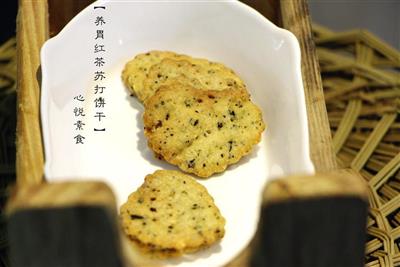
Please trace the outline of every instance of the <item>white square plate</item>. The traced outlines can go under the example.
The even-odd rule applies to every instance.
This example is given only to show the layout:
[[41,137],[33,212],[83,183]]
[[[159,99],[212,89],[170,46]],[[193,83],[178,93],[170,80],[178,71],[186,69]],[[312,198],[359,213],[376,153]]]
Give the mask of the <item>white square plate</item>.
[[[300,50],[296,38],[288,31],[278,28],[253,9],[237,1],[98,1],[82,11],[56,36],[46,42],[41,51],[42,82],[41,113],[46,162],[45,173],[47,180],[52,182],[74,179],[101,179],[108,183],[114,191],[119,205],[143,182],[144,176],[158,169],[176,169],[175,167],[154,158],[143,135],[142,106],[125,88],[120,77],[124,64],[136,54],[152,50],[169,50],[223,63],[233,69],[246,83],[254,101],[261,107],[267,127],[261,141],[249,155],[223,173],[207,179],[197,179],[207,188],[226,219],[226,234],[222,241],[208,249],[188,256],[163,262],[168,265],[181,266],[221,266],[230,261],[247,245],[255,233],[259,216],[260,194],[267,180],[275,177],[297,173],[313,173],[313,167],[310,160],[306,111],[300,68]],[[100,95],[94,93],[96,83],[106,87],[102,95],[106,103],[102,110],[106,116],[101,122],[94,116],[99,109],[95,108],[94,99]],[[106,78],[102,81],[94,81],[94,73],[99,70],[104,71]],[[104,57],[105,66],[100,68],[94,65],[95,57]],[[74,108],[83,108],[85,117],[75,117]],[[105,52],[94,53],[95,44],[104,44]],[[104,30],[104,40],[95,40],[97,29]],[[96,26],[94,22],[98,16],[102,16],[107,24]],[[82,130],[76,130],[75,122],[81,119],[85,124]],[[77,134],[85,137],[84,144],[75,144]],[[95,132],[93,128],[106,128],[105,132]],[[86,100],[81,102],[73,98],[80,95]],[[105,6],[107,9],[94,9],[94,6]]]

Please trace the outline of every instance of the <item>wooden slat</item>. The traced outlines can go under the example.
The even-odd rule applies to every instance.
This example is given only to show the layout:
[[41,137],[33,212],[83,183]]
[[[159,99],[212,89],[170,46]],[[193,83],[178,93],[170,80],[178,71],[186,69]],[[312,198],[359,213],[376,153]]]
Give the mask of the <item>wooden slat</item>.
[[281,20],[280,5],[279,1],[275,0],[239,0],[242,2],[254,8],[255,9],[271,21],[275,23],[276,25],[280,26],[281,24]]
[[352,30],[350,31],[339,33],[334,34],[336,35],[324,36],[317,39],[316,42],[318,44],[333,43],[331,42],[346,44],[351,43],[357,40],[361,41],[370,46],[374,48],[388,59],[395,63],[398,66],[400,63],[400,53],[395,49],[387,44],[383,42],[375,36],[370,33],[370,32],[362,30]]
[[337,130],[333,138],[333,145],[335,153],[338,153],[343,145],[347,139],[359,115],[361,109],[362,103],[360,100],[351,100],[349,103],[342,120],[339,125]]
[[40,208],[52,208],[72,206],[89,206],[94,205],[107,207],[115,212],[116,202],[115,197],[112,191],[105,183],[98,181],[84,181],[82,182],[45,183],[44,184],[21,187],[18,187],[11,197],[12,201],[9,202],[6,209],[8,214],[21,210]]
[[43,0],[32,1],[30,0],[20,0],[17,21],[17,49],[18,61],[17,99],[18,103],[17,108],[17,148],[16,161],[17,183],[19,186],[23,185],[36,184],[41,183],[43,179],[43,166],[44,160],[40,126],[39,111],[39,106],[40,88],[37,79],[37,73],[40,62],[39,55],[40,48],[49,35],[48,34],[47,1]]
[[351,167],[355,170],[359,171],[364,165],[368,160],[371,155],[380,142],[387,131],[396,118],[397,114],[385,114],[377,125],[360,150],[357,155],[351,163]]
[[50,36],[53,36],[59,33],[68,22],[78,13],[95,0],[48,0],[49,9],[49,22]]
[[309,12],[307,6],[306,0],[281,0],[282,21],[284,27],[294,33],[299,41],[301,50],[302,57],[301,62],[304,87],[307,109],[310,140],[311,158],[317,172],[333,170],[337,168],[336,160],[332,145],[332,141],[322,87],[319,65],[315,53],[315,46],[313,42]]
[[29,267],[38,266],[42,267],[71,266],[99,267],[100,266],[121,267],[122,258],[120,251],[120,237],[117,224],[117,213],[115,197],[111,189],[104,182],[87,181],[85,182],[46,183],[38,185],[19,187],[13,193],[7,209],[8,213],[9,229],[10,258],[14,267]]

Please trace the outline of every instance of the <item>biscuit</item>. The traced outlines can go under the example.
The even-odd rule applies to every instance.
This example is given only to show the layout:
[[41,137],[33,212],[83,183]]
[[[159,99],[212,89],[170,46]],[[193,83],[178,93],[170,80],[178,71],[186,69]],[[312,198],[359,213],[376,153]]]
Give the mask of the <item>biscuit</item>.
[[159,51],[155,50],[147,53],[137,54],[131,61],[127,62],[122,72],[122,79],[125,84],[132,92],[135,95],[140,99],[144,99],[143,98],[142,94],[144,86],[144,81],[147,76],[151,66],[160,62],[165,58],[171,58],[179,60],[189,58],[188,56],[176,54],[177,53],[166,51]]
[[209,61],[204,59],[190,58],[182,60],[176,60],[176,58],[164,58],[161,62],[152,66],[149,71],[147,77],[144,82],[144,92],[141,92],[141,101],[144,102],[156,92],[161,86],[170,84],[175,82],[179,82],[183,84],[187,84],[195,88],[205,90],[221,90],[230,89],[236,87],[245,87],[243,82],[233,71],[222,64]]
[[200,184],[191,177],[178,171],[160,170],[152,174],[146,176],[143,184],[134,192],[129,197],[126,203],[121,206],[120,213],[123,230],[127,235],[142,251],[149,252],[158,256],[163,255],[164,257],[173,256],[177,256],[189,252],[193,252],[202,248],[207,247],[219,240],[224,236],[225,220],[216,206],[213,199],[208,193],[206,188]]
[[187,85],[176,83],[168,86],[163,86],[146,102],[144,116],[145,136],[147,137],[149,147],[158,155],[168,162],[177,166],[183,171],[205,177],[224,171],[228,165],[236,163],[242,157],[250,152],[254,145],[260,141],[262,132],[265,128],[260,109],[252,103],[246,90],[241,88],[219,91],[209,91],[199,90]]

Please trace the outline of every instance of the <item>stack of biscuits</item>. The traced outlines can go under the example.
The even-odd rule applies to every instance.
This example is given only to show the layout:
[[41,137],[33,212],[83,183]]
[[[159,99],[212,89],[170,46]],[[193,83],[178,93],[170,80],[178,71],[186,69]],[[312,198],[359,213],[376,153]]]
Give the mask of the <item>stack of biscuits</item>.
[[[125,84],[144,105],[144,131],[149,146],[154,152],[156,157],[179,167],[182,171],[204,178],[224,171],[228,166],[237,162],[253,148],[260,140],[265,127],[260,109],[250,100],[250,96],[243,81],[230,69],[222,64],[171,52],[159,51],[151,51],[137,56],[127,63],[121,76]],[[121,208],[122,225],[129,238],[146,251],[159,256],[173,256],[188,252],[192,252],[210,245],[223,237],[225,221],[205,188],[190,176],[177,171],[158,171],[146,177],[143,185],[136,191],[130,195],[128,200]]]

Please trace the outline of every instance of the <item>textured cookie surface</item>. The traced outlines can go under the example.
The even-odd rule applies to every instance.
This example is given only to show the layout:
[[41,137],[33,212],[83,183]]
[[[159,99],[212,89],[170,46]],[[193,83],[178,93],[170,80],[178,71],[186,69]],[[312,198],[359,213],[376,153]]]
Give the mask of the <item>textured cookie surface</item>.
[[128,236],[134,242],[145,251],[153,253],[158,256],[162,255],[167,256],[176,256],[186,252],[193,252],[199,249],[209,246],[223,237],[225,221],[205,187],[198,183],[193,178],[178,171],[160,170],[153,174],[147,175],[143,184],[133,193],[129,197],[127,202],[121,206],[120,215],[124,231]]
[[187,85],[177,83],[162,87],[146,103],[144,117],[145,133],[150,148],[168,162],[177,166],[186,172],[195,174],[201,177],[207,177],[215,173],[224,171],[228,165],[235,163],[243,156],[251,151],[252,147],[260,141],[261,135],[265,127],[260,109],[252,103],[246,90],[240,88],[221,91],[207,91],[199,90]]
[[144,83],[144,92],[141,94],[145,97],[144,101],[153,95],[161,86],[170,84],[176,81],[181,83],[190,85],[198,89],[207,90],[223,90],[238,87],[245,87],[243,82],[233,71],[222,64],[209,61],[204,59],[190,58],[183,60],[178,60],[169,58],[165,58],[159,63],[152,66],[149,71]]
[[122,73],[122,78],[125,84],[140,100],[144,99],[143,93],[145,92],[143,89],[145,80],[151,67],[152,66],[159,63],[166,58],[170,58],[178,60],[189,58],[188,56],[177,54],[173,52],[167,51],[159,51],[155,50],[147,53],[138,54],[138,55],[128,62],[126,64]]

